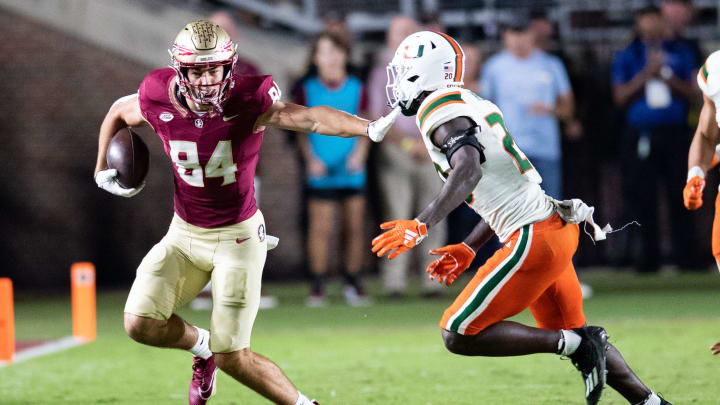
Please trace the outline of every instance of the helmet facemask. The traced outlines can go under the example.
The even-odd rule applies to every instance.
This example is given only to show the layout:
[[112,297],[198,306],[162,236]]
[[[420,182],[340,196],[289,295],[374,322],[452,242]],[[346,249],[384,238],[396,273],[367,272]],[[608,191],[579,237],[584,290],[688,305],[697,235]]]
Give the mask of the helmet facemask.
[[[231,59],[222,61],[202,63],[182,63],[173,58],[172,67],[177,71],[177,81],[181,94],[198,104],[203,105],[211,105],[221,114],[223,110],[223,105],[229,97],[232,88],[234,84],[232,74],[237,58],[235,54]],[[193,84],[188,75],[188,70],[193,69],[214,68],[219,66],[223,67],[223,77],[220,82],[205,84]]]

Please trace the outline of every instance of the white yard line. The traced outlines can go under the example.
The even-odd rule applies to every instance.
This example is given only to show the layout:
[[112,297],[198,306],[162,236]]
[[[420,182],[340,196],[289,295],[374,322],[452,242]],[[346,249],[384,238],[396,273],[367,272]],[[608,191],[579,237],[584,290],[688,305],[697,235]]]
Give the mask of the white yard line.
[[64,350],[83,344],[83,342],[76,340],[73,336],[69,336],[57,340],[51,341],[47,343],[29,348],[16,353],[13,363],[0,362],[0,368],[30,359]]

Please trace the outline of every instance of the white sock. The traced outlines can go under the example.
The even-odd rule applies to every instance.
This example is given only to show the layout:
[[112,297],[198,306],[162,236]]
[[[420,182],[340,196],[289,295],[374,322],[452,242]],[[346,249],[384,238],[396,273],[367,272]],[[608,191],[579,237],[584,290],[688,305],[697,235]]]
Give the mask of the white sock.
[[577,349],[582,339],[577,333],[571,330],[561,330],[562,337],[559,339],[558,346],[558,354],[565,356],[572,355]]
[[212,356],[209,346],[210,335],[208,331],[204,329],[194,326],[198,332],[198,339],[194,346],[188,351],[196,357],[200,357],[204,359],[207,359]]
[[651,392],[651,394],[643,401],[636,405],[660,405],[661,401],[659,397],[653,392]]
[[314,405],[310,400],[301,393],[298,390],[298,398],[295,404],[296,405]]

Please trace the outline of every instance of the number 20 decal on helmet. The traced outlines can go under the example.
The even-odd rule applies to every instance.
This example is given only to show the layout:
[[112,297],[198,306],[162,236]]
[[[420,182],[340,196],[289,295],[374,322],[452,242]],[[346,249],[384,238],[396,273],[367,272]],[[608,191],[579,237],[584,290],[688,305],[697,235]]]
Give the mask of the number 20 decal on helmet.
[[[226,31],[217,25],[206,20],[199,20],[187,24],[178,34],[169,53],[171,57],[171,67],[176,70],[181,93],[199,104],[212,104],[217,111],[222,113],[222,105],[227,99],[233,86],[232,74],[237,60],[236,47]],[[192,84],[188,76],[188,69],[212,68],[220,66],[223,68],[223,79],[218,83]]]
[[386,92],[389,104],[393,108],[399,105],[405,115],[412,115],[419,105],[413,106],[413,102],[423,91],[432,91],[444,88],[462,86],[464,73],[464,54],[459,44],[451,37],[443,33],[428,31],[420,31],[409,36],[402,41],[387,68],[388,82],[386,88]]

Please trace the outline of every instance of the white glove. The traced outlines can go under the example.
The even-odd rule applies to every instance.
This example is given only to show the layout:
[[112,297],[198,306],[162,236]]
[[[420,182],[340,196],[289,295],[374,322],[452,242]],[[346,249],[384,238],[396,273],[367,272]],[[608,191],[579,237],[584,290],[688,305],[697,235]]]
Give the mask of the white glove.
[[368,137],[374,142],[381,142],[391,127],[394,123],[401,111],[401,108],[398,106],[393,109],[388,115],[380,117],[379,119],[370,122],[366,130]]
[[596,224],[593,217],[595,207],[589,206],[579,199],[564,200],[562,201],[552,199],[558,214],[562,219],[569,223],[578,224],[583,221],[591,225],[593,229],[593,241],[601,241],[606,239],[606,235],[614,231],[611,225],[607,224],[602,228]]
[[134,196],[140,192],[144,188],[145,184],[144,180],[137,188],[123,188],[117,181],[117,169],[107,169],[98,172],[95,178],[98,187],[115,195],[129,198]]

